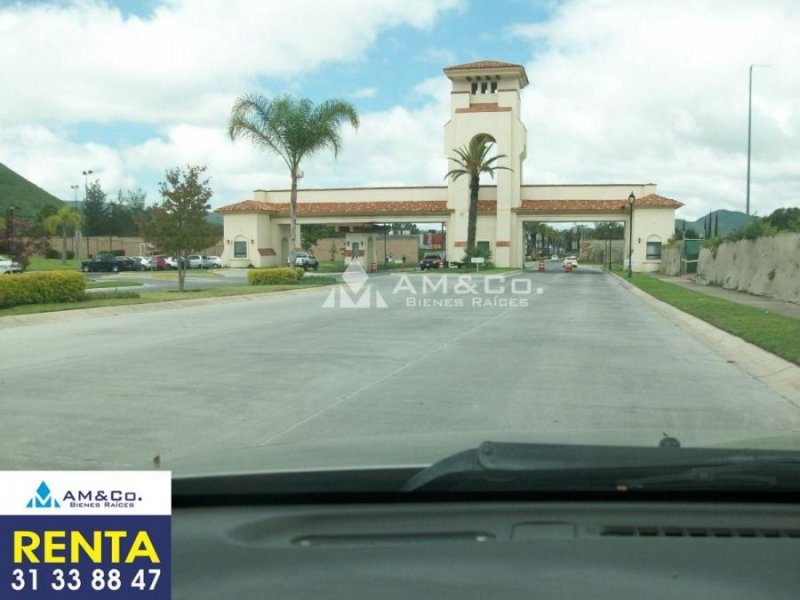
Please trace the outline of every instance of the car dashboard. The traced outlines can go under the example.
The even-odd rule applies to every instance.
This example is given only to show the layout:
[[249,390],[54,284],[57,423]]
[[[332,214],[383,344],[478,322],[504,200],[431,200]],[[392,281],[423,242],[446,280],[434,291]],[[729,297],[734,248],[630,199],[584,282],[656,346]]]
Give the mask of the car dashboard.
[[382,598],[543,598],[645,598],[649,600],[686,598],[735,599],[800,597],[800,507],[792,503],[767,502],[551,501],[375,502],[356,499],[350,502],[227,502],[223,504],[176,502],[173,513],[173,597],[178,599],[261,598]]

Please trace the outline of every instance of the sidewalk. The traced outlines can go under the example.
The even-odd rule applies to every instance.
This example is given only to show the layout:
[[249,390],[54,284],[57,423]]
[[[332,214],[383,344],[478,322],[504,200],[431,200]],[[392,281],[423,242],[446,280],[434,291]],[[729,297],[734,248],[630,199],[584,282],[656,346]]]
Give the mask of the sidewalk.
[[677,285],[701,293],[774,313],[800,319],[800,304],[778,300],[737,291],[725,289],[718,286],[696,284],[692,275],[670,276],[655,272],[647,274],[662,281]]

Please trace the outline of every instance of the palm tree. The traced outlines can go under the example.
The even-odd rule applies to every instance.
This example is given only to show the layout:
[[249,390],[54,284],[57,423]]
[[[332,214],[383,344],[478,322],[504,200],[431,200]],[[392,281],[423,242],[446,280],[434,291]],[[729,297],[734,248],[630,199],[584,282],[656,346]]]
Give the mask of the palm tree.
[[80,215],[67,205],[64,205],[54,214],[45,219],[44,225],[48,232],[54,235],[60,230],[62,238],[62,248],[61,255],[62,263],[66,263],[66,241],[68,228],[73,227],[77,227],[80,223]]
[[279,155],[289,167],[291,178],[290,213],[289,265],[295,265],[297,184],[300,164],[303,159],[326,147],[332,147],[335,158],[341,149],[340,127],[347,120],[356,130],[359,125],[359,118],[354,106],[342,100],[328,100],[316,106],[308,99],[295,99],[287,95],[270,100],[258,95],[243,95],[236,100],[232,109],[228,131],[232,140],[239,138],[249,139],[255,146],[266,149]]
[[506,157],[500,154],[490,158],[486,158],[496,140],[487,134],[478,134],[465,146],[453,150],[458,155],[450,159],[459,166],[446,174],[445,179],[449,177],[454,181],[463,175],[468,175],[470,179],[470,200],[468,217],[467,248],[468,253],[475,248],[476,228],[480,179],[481,173],[488,173],[493,179],[495,171],[499,169],[510,170],[512,169],[494,164],[498,159]]

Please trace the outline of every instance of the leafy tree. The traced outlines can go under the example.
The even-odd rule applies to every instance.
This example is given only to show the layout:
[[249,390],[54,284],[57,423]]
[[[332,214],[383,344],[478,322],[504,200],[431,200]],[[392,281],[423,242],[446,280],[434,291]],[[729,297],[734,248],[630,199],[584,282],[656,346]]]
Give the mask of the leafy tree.
[[108,207],[106,203],[106,194],[102,189],[98,180],[90,183],[87,188],[85,201],[83,207],[83,236],[95,236],[105,234],[108,227]]
[[323,238],[344,237],[344,233],[336,231],[335,227],[327,224],[311,224],[309,225],[303,225],[301,229],[301,247],[307,251],[316,244],[319,240]]
[[[161,182],[159,188],[163,201],[150,209],[146,217],[140,220],[140,234],[146,241],[154,243],[164,252],[180,258],[210,246],[218,239],[214,230],[207,220],[212,194],[208,179],[200,180],[206,170],[206,166],[189,166],[185,172],[180,168],[168,169],[165,174],[165,181]],[[178,260],[178,290],[184,291],[186,265],[183,260]]]
[[390,224],[389,227],[391,231],[396,232],[408,231],[411,234],[415,234],[419,233],[419,227],[414,223],[402,223],[396,222]]
[[684,239],[699,239],[700,237],[699,233],[692,227],[685,229],[684,235]]
[[296,233],[297,182],[302,160],[325,148],[332,147],[335,158],[341,149],[342,143],[340,131],[343,122],[349,122],[354,129],[359,127],[359,118],[354,106],[342,100],[327,100],[317,106],[307,99],[295,99],[287,95],[269,101],[261,95],[243,95],[235,101],[230,117],[228,130],[231,140],[243,138],[252,142],[256,147],[270,151],[281,157],[289,168],[291,180],[290,207],[289,264],[295,265],[297,243]]
[[38,212],[36,216],[36,221],[39,223],[44,224],[45,220],[49,217],[54,215],[58,212],[58,208],[53,205],[48,204],[42,207]]
[[116,201],[109,204],[107,218],[108,222],[107,231],[107,235],[129,236],[133,236],[137,235],[137,221],[144,212],[145,208],[146,193],[139,188],[135,190],[119,191],[117,197]]
[[465,146],[453,150],[458,155],[449,159],[457,164],[457,168],[451,170],[445,175],[445,179],[450,178],[454,181],[466,174],[469,178],[470,199],[468,217],[468,226],[466,247],[468,251],[475,247],[475,243],[478,203],[478,195],[480,187],[480,175],[487,172],[493,179],[495,171],[499,169],[510,170],[510,168],[496,165],[497,160],[506,156],[499,155],[489,158],[488,155],[496,140],[487,134],[478,134]]
[[80,217],[69,205],[64,205],[54,214],[47,217],[43,223],[48,232],[54,235],[60,231],[62,239],[62,245],[61,256],[62,264],[66,262],[67,251],[66,247],[66,243],[68,231],[77,227],[80,223]]
[[791,207],[787,208],[779,208],[772,212],[765,220],[779,231],[800,231],[800,208],[796,207]]

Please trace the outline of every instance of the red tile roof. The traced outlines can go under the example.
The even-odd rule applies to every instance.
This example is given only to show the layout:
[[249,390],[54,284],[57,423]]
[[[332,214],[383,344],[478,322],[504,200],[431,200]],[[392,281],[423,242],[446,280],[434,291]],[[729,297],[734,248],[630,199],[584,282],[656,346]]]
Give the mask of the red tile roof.
[[[627,198],[616,200],[523,200],[521,206],[516,212],[557,213],[625,211],[629,209]],[[634,205],[635,209],[650,208],[672,208],[676,209],[684,205],[680,202],[654,194],[650,194],[641,198],[637,198]]]
[[[447,200],[434,200],[432,201],[384,201],[362,202],[298,202],[297,209],[298,216],[361,216],[446,214],[453,211],[447,208]],[[615,200],[524,200],[516,212],[551,213],[602,212],[620,212],[628,210],[627,198]],[[219,208],[216,212],[224,214],[243,212],[265,212],[277,216],[289,216],[289,203],[269,203],[252,200],[247,200]],[[678,208],[684,205],[680,202],[654,194],[636,199],[635,208]],[[493,200],[481,200],[478,204],[478,212],[483,213],[496,213],[497,202]]]
[[[357,216],[417,214],[422,215],[452,212],[447,207],[446,199],[434,201],[386,201],[364,202],[297,202],[297,216]],[[268,203],[252,200],[249,200],[222,207],[216,211],[223,214],[242,212],[265,212],[279,216],[287,216],[289,212],[289,204]]]

